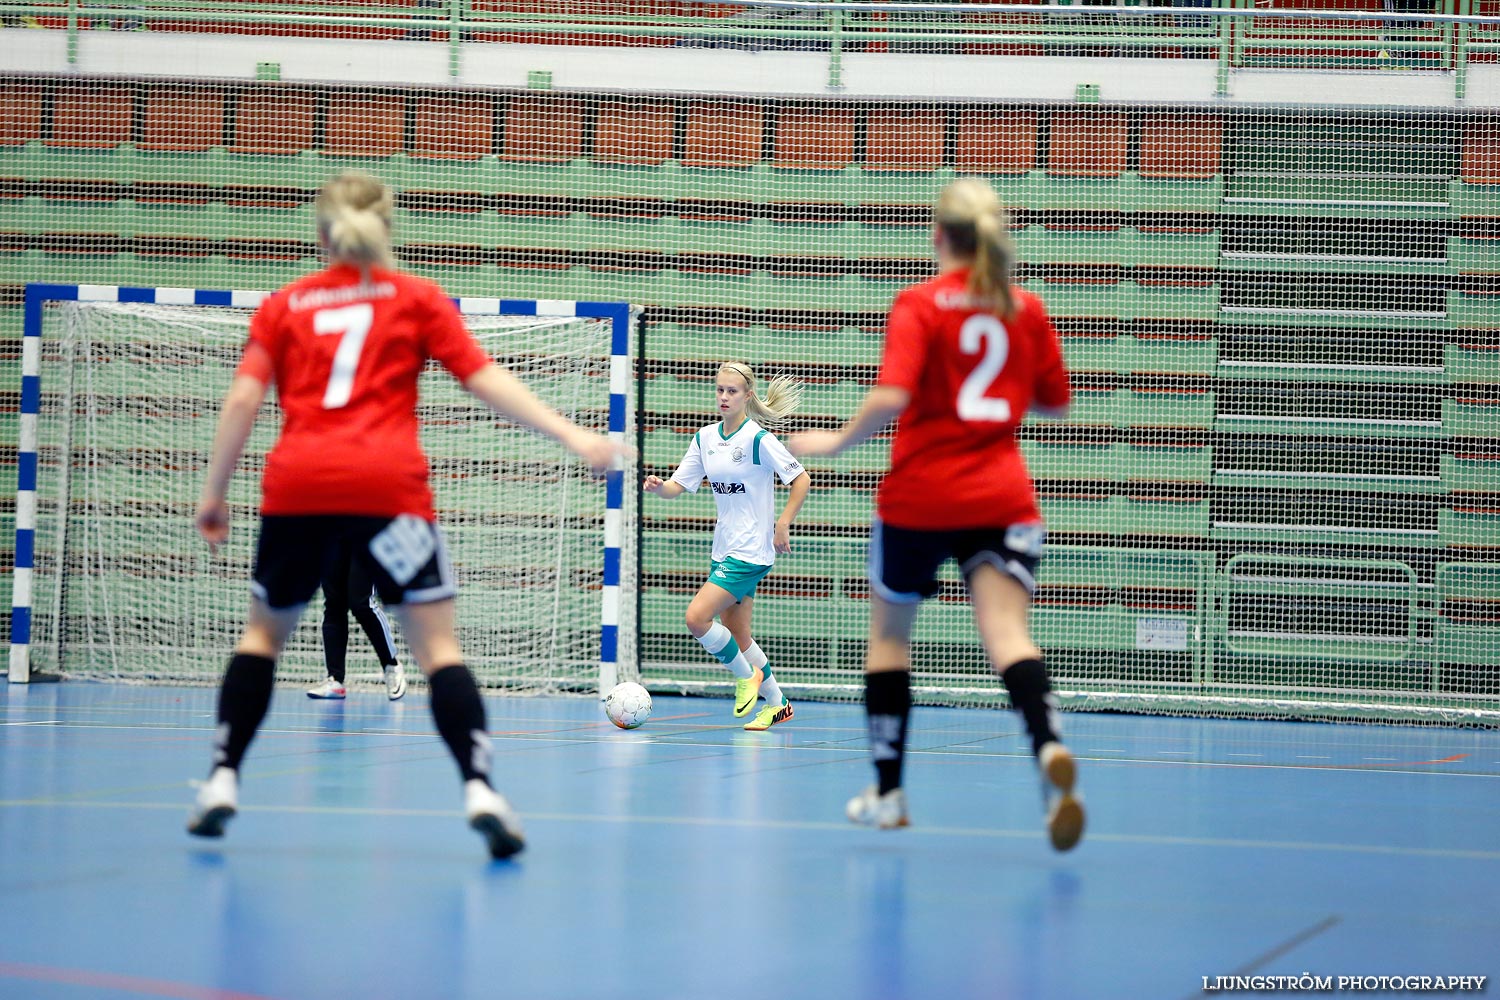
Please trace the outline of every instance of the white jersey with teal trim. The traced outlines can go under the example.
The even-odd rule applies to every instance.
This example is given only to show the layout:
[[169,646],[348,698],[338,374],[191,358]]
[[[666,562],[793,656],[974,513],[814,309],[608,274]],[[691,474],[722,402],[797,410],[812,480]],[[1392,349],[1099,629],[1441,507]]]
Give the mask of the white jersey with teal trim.
[[684,458],[671,479],[690,492],[696,492],[706,477],[713,491],[718,514],[711,558],[717,562],[731,557],[754,564],[774,565],[775,475],[789,484],[805,471],[798,461],[775,436],[749,418],[732,435],[724,436],[722,422],[706,426],[696,432]]

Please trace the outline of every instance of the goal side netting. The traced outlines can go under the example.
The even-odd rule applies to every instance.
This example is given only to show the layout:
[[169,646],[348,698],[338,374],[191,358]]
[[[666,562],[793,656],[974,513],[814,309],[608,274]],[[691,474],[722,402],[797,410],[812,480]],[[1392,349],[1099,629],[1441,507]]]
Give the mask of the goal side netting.
[[[263,408],[229,492],[232,526],[229,542],[211,555],[192,524],[221,403],[243,349],[249,308],[58,300],[41,310],[30,616],[29,668],[75,677],[150,682],[215,682],[246,618],[263,460],[280,426],[273,391]],[[458,631],[467,662],[483,686],[518,693],[596,691],[619,671],[635,677],[633,599],[620,599],[622,568],[634,565],[635,491],[619,487],[636,479],[633,467],[600,481],[556,442],[495,416],[433,362],[420,381],[421,442],[430,464],[438,514],[459,583]],[[611,386],[627,378],[610,318],[468,314],[464,318],[483,346],[554,408],[584,426],[604,432],[611,424]],[[309,607],[279,664],[279,680],[302,683],[323,676],[320,594]],[[348,657],[350,677],[377,676],[381,668],[352,621]]]

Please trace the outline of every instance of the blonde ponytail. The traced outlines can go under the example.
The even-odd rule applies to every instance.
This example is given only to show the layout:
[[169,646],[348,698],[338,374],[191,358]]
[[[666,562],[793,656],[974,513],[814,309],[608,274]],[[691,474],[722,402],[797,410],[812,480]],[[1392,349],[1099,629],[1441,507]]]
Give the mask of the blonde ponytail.
[[947,184],[940,194],[935,211],[935,224],[940,228],[956,256],[972,260],[968,286],[969,295],[1003,317],[1013,314],[1012,278],[1015,260],[1014,244],[1009,236],[1007,213],[989,183],[979,178],[963,178]]
[[787,375],[777,375],[769,380],[763,395],[756,390],[756,377],[748,365],[736,362],[725,362],[720,367],[720,371],[731,371],[741,376],[745,380],[747,394],[746,413],[764,427],[774,427],[780,424],[798,408],[803,384]]
[[318,192],[315,207],[320,235],[333,260],[361,267],[390,266],[393,260],[390,243],[390,230],[393,208],[393,197],[388,185],[372,175],[357,171],[344,171],[328,181]]

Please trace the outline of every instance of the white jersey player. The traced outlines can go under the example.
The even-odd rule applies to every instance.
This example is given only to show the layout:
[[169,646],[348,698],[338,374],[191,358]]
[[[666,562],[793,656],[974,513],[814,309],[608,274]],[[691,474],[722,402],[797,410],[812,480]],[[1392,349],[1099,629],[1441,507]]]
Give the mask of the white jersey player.
[[[747,716],[762,696],[767,703],[744,728],[759,732],[792,718],[793,710],[774,678],[767,657],[750,634],[755,587],[771,569],[777,554],[791,552],[790,527],[810,489],[810,476],[764,424],[776,425],[796,408],[801,386],[783,375],[769,381],[764,399],[755,392],[755,376],[749,366],[727,361],[716,374],[716,395],[721,421],[699,429],[678,468],[669,481],[649,474],[642,487],[668,500],[699,489],[706,479],[715,497],[717,516],[709,577],[690,603],[685,616],[687,627],[708,652],[729,668],[736,678],[734,716]],[[791,489],[779,519],[775,514],[775,483],[778,478]]]

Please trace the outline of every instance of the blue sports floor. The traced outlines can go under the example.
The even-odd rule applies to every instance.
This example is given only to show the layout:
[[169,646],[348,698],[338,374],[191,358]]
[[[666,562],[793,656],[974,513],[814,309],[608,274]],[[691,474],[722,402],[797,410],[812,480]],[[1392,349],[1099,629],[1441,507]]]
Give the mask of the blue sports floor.
[[461,818],[458,774],[432,727],[424,691],[391,705],[372,684],[353,689],[347,703],[315,703],[283,687],[245,766],[240,813],[222,842],[195,841],[182,832],[195,779],[207,771],[214,690],[71,684],[0,687],[0,996],[9,1000],[139,997],[580,1000],[770,1000],[1172,1000],[1203,995],[1203,976],[1500,975],[1500,733],[1443,729],[1066,715],[1067,739],[1081,759],[1090,830],[1075,853],[1058,857],[1045,845],[1034,769],[1010,713],[918,708],[906,773],[914,827],[885,833],[847,825],[842,803],[870,778],[859,707],[799,703],[794,721],[761,735],[742,732],[724,700],[660,697],[648,726],[630,734],[609,727],[594,700],[488,698],[497,784],[524,816],[530,847],[514,862],[492,863]]

